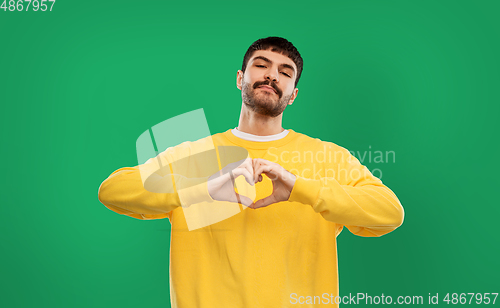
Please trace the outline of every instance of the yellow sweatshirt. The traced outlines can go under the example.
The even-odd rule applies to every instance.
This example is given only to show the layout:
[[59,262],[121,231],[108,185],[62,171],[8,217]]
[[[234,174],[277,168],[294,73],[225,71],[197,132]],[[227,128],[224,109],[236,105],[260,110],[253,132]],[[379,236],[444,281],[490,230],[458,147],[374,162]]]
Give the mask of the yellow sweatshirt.
[[[254,308],[273,307],[316,307],[320,304],[335,307],[334,299],[338,294],[337,253],[336,238],[345,225],[352,233],[361,236],[380,236],[391,232],[403,223],[404,211],[396,195],[343,147],[298,133],[290,129],[288,134],[282,139],[264,142],[250,141],[236,137],[230,130],[193,142],[186,142],[168,149],[141,166],[121,168],[112,173],[99,187],[99,200],[109,209],[117,213],[140,219],[159,219],[168,217],[172,226],[170,256],[170,291],[172,307],[186,308],[243,307]],[[276,203],[263,208],[253,209],[229,202],[214,202],[208,193],[206,181],[201,180],[228,163],[222,157],[228,146],[247,149],[250,158],[261,158],[277,163],[298,177],[288,201]],[[158,158],[163,166],[168,166],[166,179],[168,183],[159,181],[164,190],[147,187],[144,180],[158,165]],[[254,185],[255,201],[272,193],[272,181],[264,176],[264,180]],[[217,167],[207,167],[209,159],[195,161],[188,158],[213,148]],[[180,160],[186,169],[179,180],[179,167],[173,166]],[[252,192],[239,185],[242,191],[253,197]],[[194,184],[179,184],[190,182],[186,177],[196,180]],[[197,174],[187,170],[202,170]],[[173,189],[163,188],[172,184]]]

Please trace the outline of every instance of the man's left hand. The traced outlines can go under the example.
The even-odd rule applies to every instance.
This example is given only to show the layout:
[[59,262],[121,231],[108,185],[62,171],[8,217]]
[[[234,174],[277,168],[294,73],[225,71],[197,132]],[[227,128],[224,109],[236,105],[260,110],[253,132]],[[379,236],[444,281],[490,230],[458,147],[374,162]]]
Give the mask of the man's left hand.
[[254,179],[255,183],[263,181],[262,174],[265,174],[272,181],[273,187],[273,191],[271,195],[257,201],[250,207],[254,209],[265,207],[271,204],[288,200],[296,180],[296,176],[288,171],[278,164],[261,158],[257,158],[252,160],[254,172]]

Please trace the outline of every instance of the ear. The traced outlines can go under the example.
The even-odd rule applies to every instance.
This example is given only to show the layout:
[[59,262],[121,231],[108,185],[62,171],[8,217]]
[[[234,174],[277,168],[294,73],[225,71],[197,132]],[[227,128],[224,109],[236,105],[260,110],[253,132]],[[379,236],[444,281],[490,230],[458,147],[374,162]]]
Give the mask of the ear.
[[237,71],[237,75],[236,84],[238,89],[242,90],[242,84],[243,76],[243,72],[240,70]]
[[295,88],[293,92],[292,91],[292,95],[289,102],[288,101],[288,105],[291,105],[297,96],[298,94],[298,88]]

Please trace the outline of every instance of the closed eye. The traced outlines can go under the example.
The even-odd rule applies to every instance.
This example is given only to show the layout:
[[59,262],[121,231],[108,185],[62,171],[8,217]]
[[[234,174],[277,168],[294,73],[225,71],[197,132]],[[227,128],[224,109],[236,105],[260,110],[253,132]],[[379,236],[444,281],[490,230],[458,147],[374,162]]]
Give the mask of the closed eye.
[[[267,66],[259,64],[255,64],[255,67],[263,68],[267,68],[265,67]],[[284,72],[279,72],[282,74],[290,78],[292,77],[288,74],[289,73]]]

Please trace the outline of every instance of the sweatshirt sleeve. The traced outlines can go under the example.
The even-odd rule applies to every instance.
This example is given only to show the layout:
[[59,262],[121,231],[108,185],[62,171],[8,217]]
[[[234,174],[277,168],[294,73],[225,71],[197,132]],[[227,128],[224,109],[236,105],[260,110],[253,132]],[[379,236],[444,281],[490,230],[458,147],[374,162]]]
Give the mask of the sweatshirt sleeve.
[[[171,211],[182,206],[186,207],[192,204],[206,201],[210,202],[213,201],[208,192],[207,187],[207,183],[205,178],[196,178],[190,179],[180,175],[172,174],[172,167],[165,152],[159,154],[157,157],[149,159],[146,163],[133,167],[127,167],[121,168],[113,172],[100,186],[98,192],[98,200],[109,209],[117,213],[139,219],[145,220],[154,219],[171,218]],[[179,187],[183,187],[181,195],[178,191]]]
[[404,210],[395,194],[387,187],[353,156],[345,150],[343,159],[336,177],[316,179],[309,179],[297,176],[289,201],[311,205],[314,211],[321,214],[327,220],[345,226],[354,234],[367,237],[381,236],[394,230],[402,224],[404,217]]

